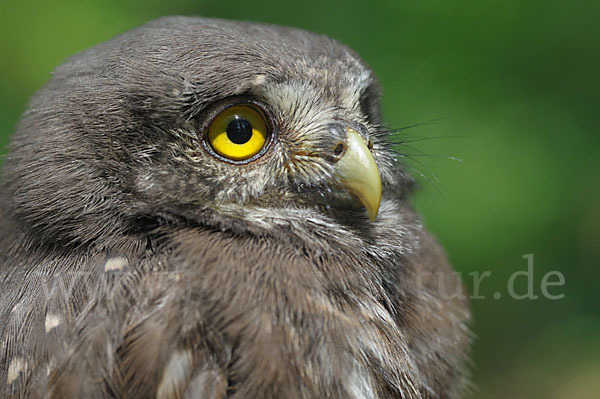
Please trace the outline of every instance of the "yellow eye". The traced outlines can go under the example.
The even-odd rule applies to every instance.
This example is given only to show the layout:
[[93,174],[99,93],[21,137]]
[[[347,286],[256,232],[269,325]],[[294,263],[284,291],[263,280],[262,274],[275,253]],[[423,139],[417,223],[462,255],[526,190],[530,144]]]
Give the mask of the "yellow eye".
[[216,116],[209,126],[208,135],[208,141],[216,153],[226,158],[236,161],[247,160],[260,152],[266,144],[269,135],[269,131],[263,115],[256,107],[249,105],[235,105],[226,109]]

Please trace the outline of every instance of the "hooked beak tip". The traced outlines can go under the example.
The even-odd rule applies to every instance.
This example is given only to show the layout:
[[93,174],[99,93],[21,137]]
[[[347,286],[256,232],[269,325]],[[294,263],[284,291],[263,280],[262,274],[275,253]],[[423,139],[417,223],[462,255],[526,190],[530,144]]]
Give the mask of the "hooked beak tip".
[[347,129],[347,147],[345,152],[336,164],[336,172],[348,191],[360,201],[367,211],[370,220],[375,221],[377,217],[382,197],[382,184],[378,168],[374,158],[364,140],[359,133],[352,129]]

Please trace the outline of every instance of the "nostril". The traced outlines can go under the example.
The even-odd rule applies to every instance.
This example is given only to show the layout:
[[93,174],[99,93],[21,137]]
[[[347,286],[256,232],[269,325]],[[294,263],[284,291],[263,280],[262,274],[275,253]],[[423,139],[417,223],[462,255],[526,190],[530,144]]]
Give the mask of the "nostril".
[[344,149],[344,144],[342,143],[338,143],[335,148],[334,150],[334,154],[335,156],[339,156],[343,153]]
[[367,146],[368,149],[371,150],[373,149],[373,143],[371,139],[368,139]]

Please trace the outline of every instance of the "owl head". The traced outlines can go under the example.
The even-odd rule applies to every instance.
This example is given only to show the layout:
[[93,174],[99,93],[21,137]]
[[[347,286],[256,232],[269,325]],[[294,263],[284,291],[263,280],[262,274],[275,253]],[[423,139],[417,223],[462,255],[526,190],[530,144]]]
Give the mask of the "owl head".
[[391,203],[402,196],[410,180],[400,169],[380,121],[379,100],[380,90],[372,71],[347,47],[327,37],[291,28],[173,16],[154,21],[75,56],[56,69],[52,78],[33,99],[20,124],[5,165],[4,182],[12,213],[38,236],[77,244],[163,222],[197,224],[217,229],[261,233],[276,226],[292,228],[303,224],[356,226],[367,230],[378,223]]

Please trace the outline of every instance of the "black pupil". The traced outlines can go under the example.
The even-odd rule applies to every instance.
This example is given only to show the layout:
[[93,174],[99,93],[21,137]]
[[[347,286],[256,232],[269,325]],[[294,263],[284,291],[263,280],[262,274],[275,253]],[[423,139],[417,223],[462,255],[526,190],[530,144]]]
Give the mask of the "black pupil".
[[236,118],[231,121],[227,126],[226,131],[229,140],[236,144],[243,144],[248,142],[252,136],[252,126],[247,120],[240,118]]

